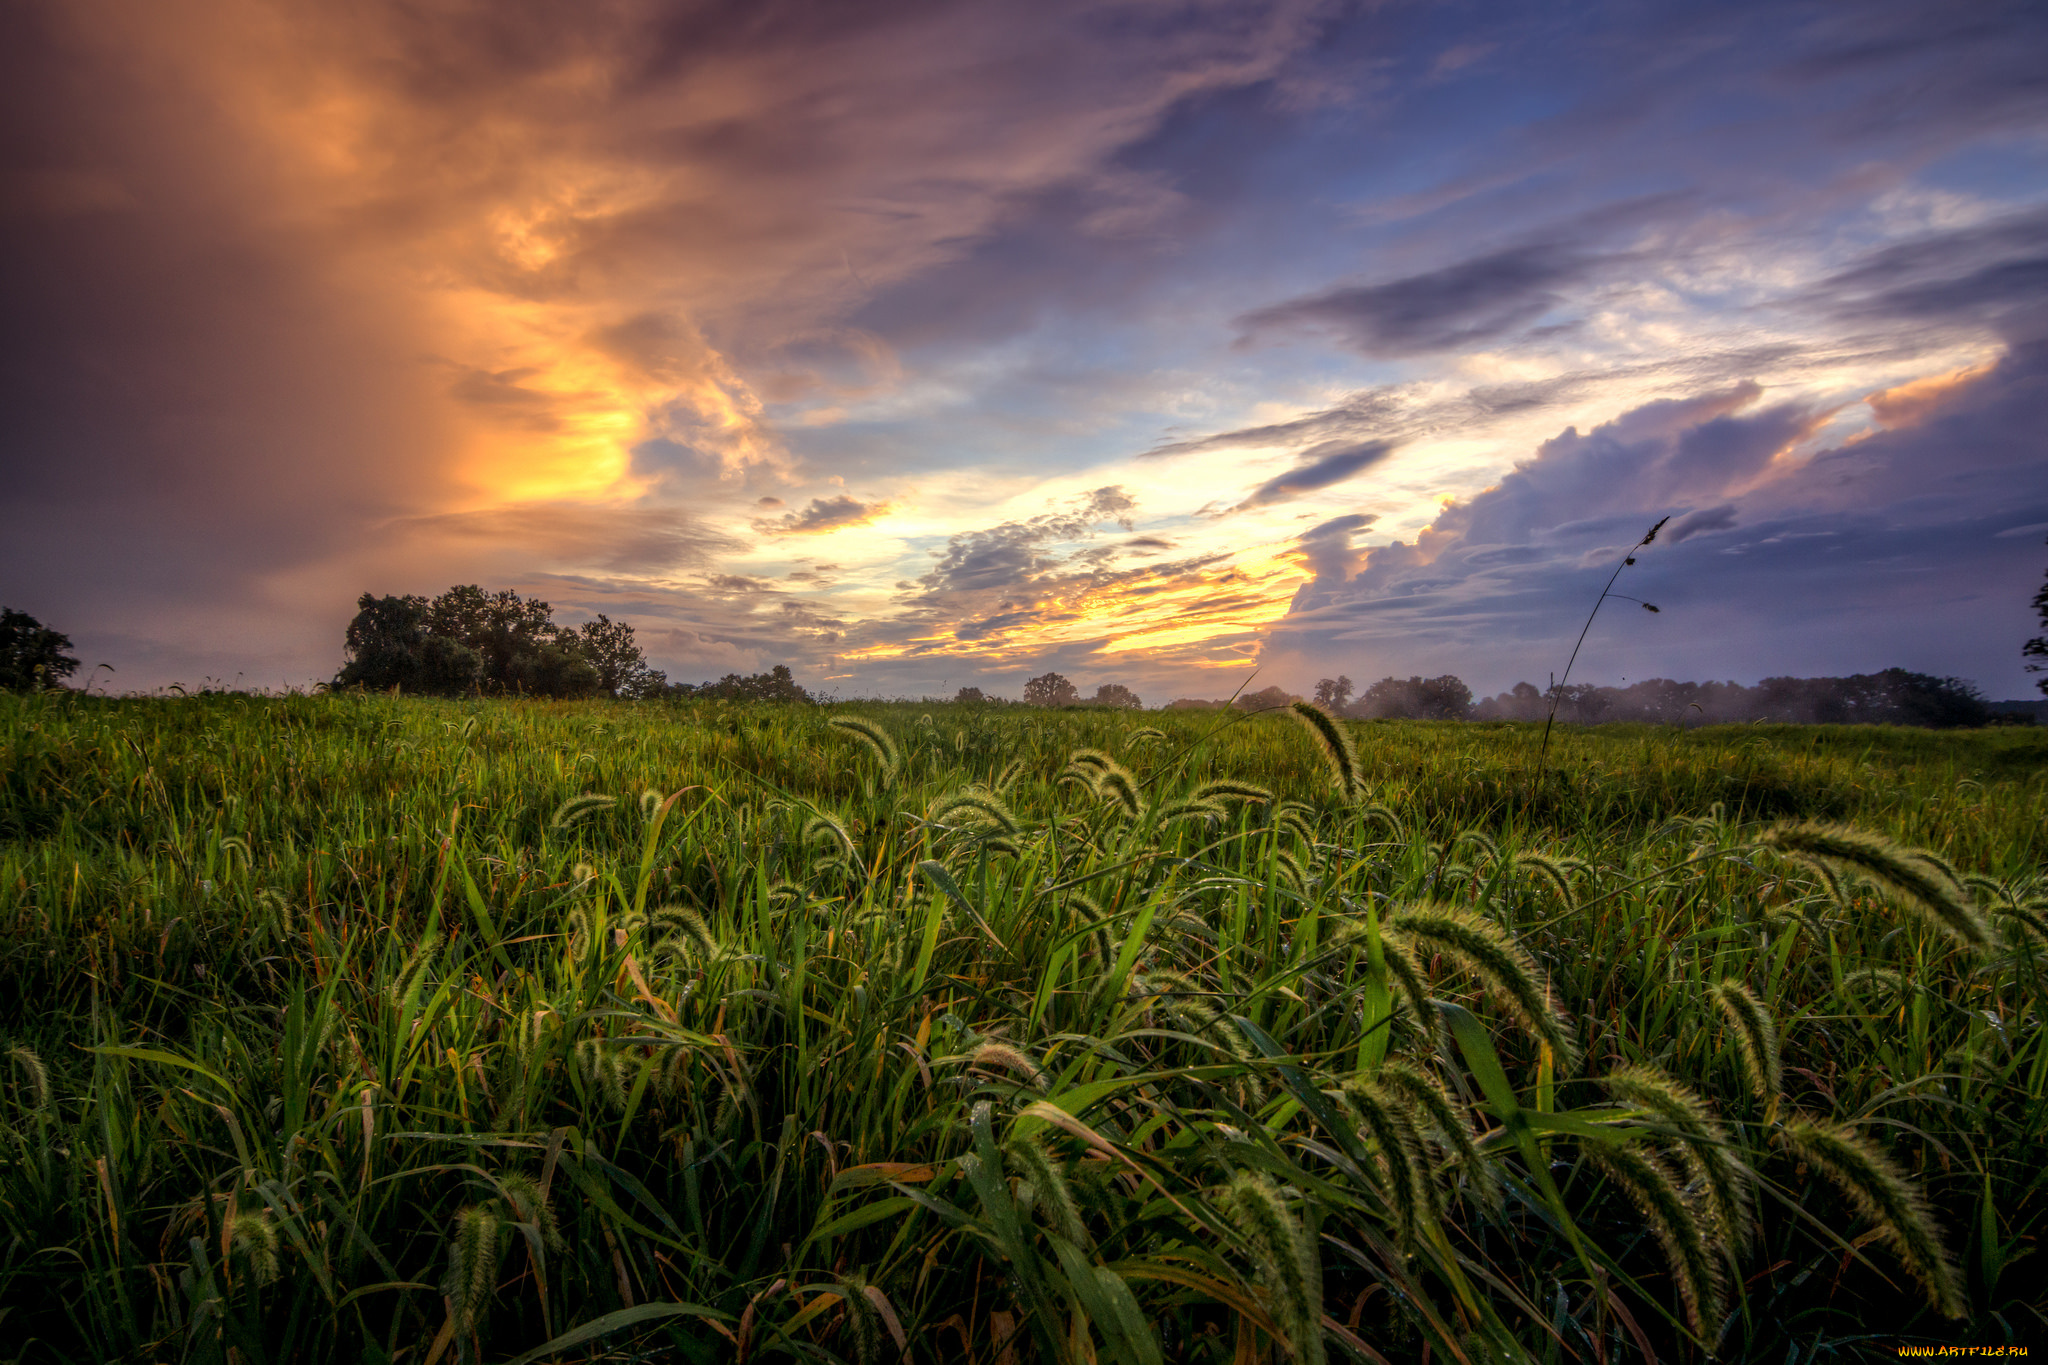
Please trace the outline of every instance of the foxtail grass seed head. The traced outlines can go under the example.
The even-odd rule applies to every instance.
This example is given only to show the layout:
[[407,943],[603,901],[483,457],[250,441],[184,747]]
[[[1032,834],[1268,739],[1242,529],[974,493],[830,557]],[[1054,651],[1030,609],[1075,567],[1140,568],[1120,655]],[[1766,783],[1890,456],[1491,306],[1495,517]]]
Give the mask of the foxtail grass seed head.
[[558,833],[565,832],[590,816],[613,807],[618,803],[615,797],[599,794],[587,793],[567,799],[558,807],[549,823],[550,829]]
[[1386,1059],[1373,1080],[1383,1093],[1397,1097],[1415,1118],[1418,1128],[1430,1134],[1439,1147],[1455,1160],[1469,1179],[1480,1204],[1492,1210],[1503,1206],[1503,1191],[1497,1170],[1482,1158],[1473,1134],[1469,1114],[1450,1094],[1441,1080],[1400,1057]]
[[1009,1044],[997,1041],[987,1041],[976,1046],[967,1056],[966,1060],[970,1065],[986,1070],[1007,1070],[1035,1089],[1042,1091],[1046,1088],[1047,1082],[1044,1072],[1027,1053]]
[[900,754],[891,736],[878,724],[864,717],[848,715],[831,717],[830,725],[859,739],[871,752],[875,758],[885,781],[894,780],[900,769]]
[[1567,910],[1577,910],[1577,898],[1571,881],[1570,870],[1556,858],[1535,852],[1518,853],[1514,860],[1515,867],[1533,880],[1547,884],[1557,895]]
[[1220,1203],[1232,1228],[1250,1249],[1270,1309],[1288,1337],[1287,1345],[1297,1361],[1322,1365],[1326,1358],[1322,1337],[1322,1274],[1319,1254],[1274,1181],[1263,1173],[1240,1172],[1226,1185]]
[[1196,789],[1190,799],[1197,801],[1216,801],[1231,800],[1255,804],[1269,804],[1276,798],[1270,789],[1250,782],[1231,779],[1219,779],[1206,782]]
[[943,824],[964,818],[979,824],[995,826],[1007,834],[1016,835],[1021,829],[1021,822],[1007,804],[991,793],[966,789],[948,796],[933,807],[930,818],[933,823]]
[[1133,776],[1119,764],[1112,763],[1099,772],[1094,784],[1097,795],[1106,801],[1113,801],[1130,817],[1136,818],[1142,811],[1142,803],[1137,783]]
[[834,847],[843,855],[852,856],[855,852],[855,844],[850,834],[840,820],[829,814],[819,813],[810,818],[803,827],[802,836],[806,843],[822,841]]
[[1470,970],[1480,981],[1489,996],[1534,1039],[1551,1047],[1560,1076],[1576,1069],[1578,1053],[1574,1027],[1555,1000],[1546,974],[1508,932],[1492,921],[1463,908],[1438,902],[1402,907],[1389,921],[1397,937],[1417,946],[1440,951]]
[[266,1211],[245,1209],[228,1213],[224,1231],[229,1255],[257,1285],[270,1284],[279,1277],[281,1270],[281,1236]]
[[1063,1168],[1035,1136],[1027,1134],[1011,1136],[1005,1147],[1007,1157],[1021,1177],[1033,1208],[1051,1229],[1077,1248],[1086,1250],[1092,1244]]
[[565,1245],[556,1215],[536,1180],[522,1172],[508,1170],[495,1173],[491,1178],[501,1193],[514,1221],[533,1226],[548,1249],[558,1251],[564,1249]]
[[1721,1264],[1724,1257],[1714,1253],[1708,1224],[1696,1212],[1670,1168],[1654,1153],[1637,1144],[1610,1140],[1594,1140],[1583,1143],[1581,1149],[1626,1195],[1643,1218],[1662,1249],[1678,1287],[1684,1315],[1694,1334],[1712,1345],[1712,1334],[1721,1322],[1724,1291]]
[[1735,1156],[1731,1136],[1702,1097],[1661,1071],[1648,1066],[1624,1066],[1601,1078],[1610,1095],[1642,1112],[1675,1136],[1693,1184],[1703,1188],[1719,1237],[1738,1251],[1747,1251],[1754,1234],[1749,1173]]
[[1767,848],[1804,862],[1826,864],[1860,873],[1893,893],[1897,902],[1920,916],[1926,922],[1971,947],[1987,947],[1991,940],[1989,928],[1945,862],[1929,861],[1932,856],[1899,845],[1881,835],[1844,825],[1807,822],[1777,825],[1765,831],[1760,841]]
[[1293,715],[1317,739],[1340,798],[1347,803],[1357,801],[1363,793],[1363,782],[1358,756],[1351,735],[1342,723],[1321,707],[1307,701],[1294,701],[1289,705]]
[[39,1113],[47,1111],[51,1103],[51,1088],[47,1068],[38,1054],[28,1047],[17,1045],[8,1049],[8,1057],[21,1074],[21,1083],[28,1091],[31,1109]]
[[1740,980],[1728,979],[1711,985],[1709,989],[1736,1042],[1753,1094],[1773,1112],[1782,1094],[1782,1066],[1777,1026],[1769,1008]]
[[1850,1126],[1800,1117],[1782,1127],[1779,1140],[1824,1175],[1875,1228],[1924,1291],[1931,1306],[1948,1318],[1963,1318],[1967,1309],[1959,1273],[1943,1245],[1940,1229],[1920,1189],[1904,1176],[1876,1144]]
[[448,1266],[442,1285],[458,1335],[475,1336],[484,1321],[496,1283],[501,1250],[500,1223],[495,1211],[485,1206],[470,1206],[456,1212],[448,1238]]

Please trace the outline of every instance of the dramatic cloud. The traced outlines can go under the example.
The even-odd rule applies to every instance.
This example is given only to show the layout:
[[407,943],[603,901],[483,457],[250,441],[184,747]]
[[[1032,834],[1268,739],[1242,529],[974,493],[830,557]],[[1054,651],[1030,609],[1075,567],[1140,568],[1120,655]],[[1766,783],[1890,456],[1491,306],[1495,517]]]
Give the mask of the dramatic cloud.
[[1463,348],[1529,325],[1562,302],[1564,287],[1583,281],[1591,272],[1592,261],[1556,245],[1531,245],[1498,252],[1419,275],[1374,285],[1344,287],[1247,313],[1239,322],[1249,337],[1298,330],[1325,330],[1368,357],[1403,357]]
[[318,7],[273,0],[29,0],[0,18],[0,583],[134,687],[214,677],[275,685],[331,675],[355,596],[486,581],[635,623],[659,665],[691,679],[786,662],[846,690],[916,695],[966,681],[1006,689],[1045,666],[1171,698],[1252,665],[1299,689],[1330,670],[1514,672],[1652,512],[1675,517],[1638,576],[1686,568],[1627,668],[1767,672],[1919,662],[2016,691],[2043,455],[2024,435],[2048,425],[2035,340],[2048,332],[2048,197],[2038,158],[2048,119],[2048,14],[2023,0],[1944,8],[1913,0],[1571,8],[1514,0],[1486,11],[1297,0],[1055,0],[1033,7],[638,0],[575,8],[405,0]]
[[1234,510],[1241,511],[1287,501],[1347,480],[1380,462],[1392,453],[1393,447],[1389,442],[1378,441],[1332,449],[1327,446],[1310,449],[1307,462],[1269,480],[1250,493]]
[[[2031,439],[2048,370],[2048,342],[2022,341],[1978,383],[1949,387],[1949,404],[1923,413],[1917,426],[1872,432],[1844,444],[1808,449],[1818,416],[1795,406],[1762,405],[1753,386],[1686,403],[1653,403],[1587,433],[1563,432],[1497,485],[1447,509],[1415,539],[1357,552],[1343,523],[1323,525],[1301,538],[1301,556],[1314,574],[1271,637],[1274,656],[1352,657],[1350,672],[1428,668],[1453,658],[1481,686],[1545,677],[1544,645],[1568,640],[1623,550],[1658,516],[1675,518],[1629,572],[1622,590],[1660,603],[1657,622],[1614,621],[1597,633],[1587,660],[1599,676],[1753,677],[1765,672],[1867,671],[1892,665],[1997,678],[2022,635],[2028,585],[2040,576],[2039,553],[2003,533],[2011,525],[2036,529],[2048,516],[2048,473]],[[2006,630],[1980,635],[1971,616],[1979,602]]]
[[[864,503],[848,495],[840,495],[827,499],[813,499],[803,511],[784,514],[781,518],[755,520],[752,524],[755,529],[766,534],[781,535],[819,534],[847,527],[864,525],[889,510],[887,503]],[[781,505],[779,499],[763,499],[775,505]]]

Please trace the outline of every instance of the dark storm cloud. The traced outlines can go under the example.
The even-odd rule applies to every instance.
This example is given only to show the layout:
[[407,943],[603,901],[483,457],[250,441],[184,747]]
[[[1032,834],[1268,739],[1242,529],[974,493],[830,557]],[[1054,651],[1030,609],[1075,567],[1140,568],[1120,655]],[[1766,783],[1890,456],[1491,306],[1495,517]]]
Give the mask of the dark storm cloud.
[[1232,510],[1239,511],[1276,504],[1343,482],[1385,460],[1395,450],[1391,442],[1375,441],[1360,445],[1316,448],[1308,452],[1310,459],[1259,486]]
[[1248,339],[1296,330],[1327,331],[1367,357],[1402,357],[1456,349],[1501,336],[1532,323],[1563,301],[1565,289],[1588,278],[1595,264],[1579,252],[1555,245],[1541,244],[1516,247],[1417,275],[1373,285],[1342,287],[1250,312],[1238,321]]

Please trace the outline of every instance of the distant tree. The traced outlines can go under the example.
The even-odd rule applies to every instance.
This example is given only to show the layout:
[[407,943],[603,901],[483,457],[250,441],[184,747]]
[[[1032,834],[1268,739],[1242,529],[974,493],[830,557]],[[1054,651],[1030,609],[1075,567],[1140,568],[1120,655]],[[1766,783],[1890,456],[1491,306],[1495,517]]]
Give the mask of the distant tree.
[[431,602],[428,617],[429,630],[477,652],[482,657],[484,683],[499,690],[514,690],[521,678],[540,672],[535,662],[517,663],[524,655],[537,655],[544,647],[560,643],[567,632],[553,625],[551,604],[537,598],[524,598],[510,589],[488,594],[475,584],[452,587]]
[[1115,683],[1106,683],[1099,686],[1097,691],[1087,704],[1122,709],[1142,709],[1143,704],[1139,697],[1126,685]]
[[1354,685],[1350,677],[1341,675],[1335,679],[1325,678],[1317,682],[1314,695],[1315,703],[1334,713],[1342,712],[1349,704],[1354,692]]
[[791,669],[786,665],[776,665],[771,670],[751,675],[728,674],[718,681],[697,685],[673,684],[666,687],[661,695],[672,699],[711,698],[724,700],[777,702],[809,704],[817,700],[795,681]]
[[977,687],[963,686],[959,690],[954,699],[955,703],[981,703],[987,700],[982,690]]
[[[2022,656],[2033,661],[2026,664],[2026,671],[2033,673],[2048,673],[2048,579],[2044,579],[2043,585],[2031,601],[2037,616],[2037,623],[2044,633],[2028,640],[2023,647]],[[2048,695],[2048,676],[2037,682],[2037,689]]]
[[650,668],[635,640],[633,627],[629,623],[613,621],[601,612],[596,618],[582,626],[576,640],[577,647],[597,672],[597,690],[614,697],[639,697],[659,694],[666,680],[664,675]]
[[1462,720],[1468,716],[1473,700],[1470,688],[1455,675],[1443,675],[1422,681],[1420,689],[1421,710],[1425,719]]
[[1078,689],[1064,676],[1056,672],[1049,672],[1026,681],[1023,693],[1024,702],[1029,705],[1044,707],[1057,707],[1077,704],[1080,700]]
[[1301,698],[1274,684],[1256,693],[1241,694],[1234,704],[1237,709],[1253,712],[1282,708]]
[[628,625],[601,616],[582,632],[554,625],[550,604],[508,590],[488,593],[476,585],[462,585],[430,600],[420,596],[380,597],[364,593],[346,633],[346,660],[334,684],[440,695],[507,693],[562,697],[643,692],[660,680],[644,663]]
[[379,597],[366,593],[359,598],[357,615],[349,624],[345,635],[346,662],[334,680],[336,686],[388,690],[392,688],[429,695],[462,695],[477,689],[483,673],[483,659],[476,651],[431,630],[431,602],[417,595]]
[[0,690],[30,692],[56,688],[79,667],[79,660],[65,652],[73,646],[69,636],[45,626],[29,614],[11,609],[0,609]]

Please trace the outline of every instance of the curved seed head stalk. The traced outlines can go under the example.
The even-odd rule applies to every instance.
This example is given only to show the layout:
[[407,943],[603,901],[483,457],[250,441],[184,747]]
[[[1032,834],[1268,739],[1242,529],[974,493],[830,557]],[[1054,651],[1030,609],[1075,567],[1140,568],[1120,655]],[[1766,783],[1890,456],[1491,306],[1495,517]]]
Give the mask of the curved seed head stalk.
[[1810,865],[1820,864],[1858,872],[1894,893],[1898,903],[1967,946],[1981,948],[1991,944],[1991,930],[1950,867],[1934,855],[1906,848],[1878,834],[1844,825],[1806,822],[1776,826],[1765,831],[1758,842],[1767,848]]
[[1692,1331],[1711,1346],[1710,1327],[1721,1322],[1724,1288],[1720,1266],[1726,1254],[1716,1255],[1709,1224],[1697,1215],[1670,1168],[1655,1154],[1634,1143],[1589,1139],[1580,1148],[1630,1198],[1662,1248],[1679,1289],[1682,1306]]
[[557,833],[564,832],[594,813],[614,807],[618,803],[615,797],[600,794],[586,793],[568,799],[559,806],[549,821],[550,830]]
[[31,1109],[39,1113],[49,1110],[51,1101],[51,1088],[47,1068],[38,1054],[27,1046],[18,1045],[8,1048],[8,1057],[23,1074],[23,1079],[32,1097]]
[[1269,804],[1276,798],[1271,790],[1253,783],[1231,779],[1218,779],[1204,783],[1195,790],[1190,799],[1196,801],[1235,800],[1258,804]]
[[1043,1070],[1026,1052],[1012,1045],[998,1041],[987,1041],[979,1044],[970,1052],[958,1059],[969,1066],[990,1069],[1000,1068],[1012,1072],[1033,1088],[1042,1092],[1047,1088],[1048,1082]]
[[1095,793],[1104,800],[1113,800],[1133,819],[1142,813],[1142,803],[1138,786],[1132,774],[1112,761],[1098,773],[1094,781]]
[[851,835],[840,820],[831,814],[820,812],[808,820],[803,827],[802,838],[806,844],[821,839],[831,842],[846,856],[850,857],[856,854],[856,847]]
[[1469,1115],[1451,1096],[1441,1080],[1399,1057],[1383,1061],[1375,1080],[1382,1091],[1398,1097],[1417,1118],[1418,1126],[1428,1132],[1441,1149],[1453,1157],[1468,1175],[1482,1205],[1497,1212],[1503,1205],[1503,1193],[1497,1170],[1483,1159],[1473,1135]]
[[1966,1306],[1959,1272],[1944,1247],[1939,1227],[1920,1189],[1905,1177],[1877,1145],[1851,1127],[1800,1117],[1779,1130],[1779,1140],[1821,1172],[1879,1232],[1926,1294],[1931,1307],[1953,1320],[1965,1316]]
[[1689,1176],[1703,1189],[1721,1237],[1736,1251],[1747,1251],[1754,1234],[1749,1173],[1734,1156],[1731,1136],[1702,1098],[1655,1067],[1625,1065],[1601,1079],[1612,1096],[1649,1115],[1678,1135]]
[[1249,1246],[1270,1304],[1297,1361],[1321,1365],[1326,1359],[1321,1333],[1322,1279],[1320,1258],[1299,1221],[1294,1217],[1278,1187],[1263,1173],[1238,1172],[1222,1192],[1221,1204],[1230,1225]]
[[1356,749],[1349,731],[1326,710],[1305,700],[1290,703],[1290,709],[1298,721],[1317,738],[1339,795],[1346,803],[1355,802],[1363,793],[1363,781]]
[[486,1206],[470,1206],[457,1211],[448,1241],[449,1264],[442,1285],[459,1338],[473,1338],[488,1312],[490,1298],[496,1283],[501,1246],[499,1221],[494,1211]]
[[1021,830],[1021,822],[1006,804],[992,793],[970,789],[955,793],[943,799],[932,808],[929,818],[933,823],[941,823],[963,811],[971,811],[985,823],[999,827],[1007,834],[1015,835]]
[[264,1210],[238,1210],[227,1214],[224,1236],[230,1258],[240,1261],[253,1281],[260,1285],[274,1282],[281,1272],[280,1233]]
[[1516,855],[1513,861],[1517,870],[1532,875],[1532,879],[1547,883],[1557,894],[1568,911],[1576,911],[1578,907],[1577,897],[1571,882],[1570,870],[1560,860],[1539,852],[1524,852]]
[[701,962],[710,962],[719,957],[722,949],[702,915],[693,908],[679,905],[665,905],[649,913],[650,937],[655,937],[659,948],[674,955],[695,955]]
[[864,717],[849,715],[833,716],[829,722],[831,726],[857,738],[870,750],[878,762],[884,782],[893,782],[900,769],[900,754],[892,738],[879,724]]
[[1463,908],[1439,903],[1403,906],[1388,921],[1396,937],[1446,953],[1477,976],[1491,998],[1512,1016],[1526,1033],[1552,1049],[1560,1076],[1575,1070],[1579,1057],[1574,1027],[1557,1003],[1547,976],[1515,938],[1494,922]]
[[1770,1010],[1743,982],[1731,978],[1710,985],[1709,990],[1736,1040],[1740,1057],[1754,1095],[1767,1106],[1767,1113],[1774,1115],[1782,1094],[1782,1067],[1778,1029]]
[[1092,1244],[1063,1168],[1034,1135],[1016,1134],[1005,1143],[1005,1154],[1022,1176],[1032,1204],[1053,1230],[1077,1248],[1086,1249]]

